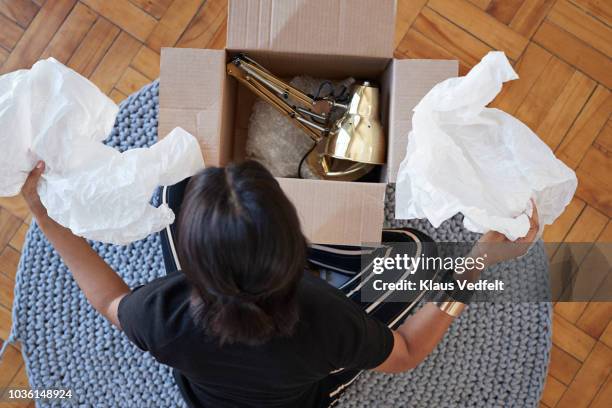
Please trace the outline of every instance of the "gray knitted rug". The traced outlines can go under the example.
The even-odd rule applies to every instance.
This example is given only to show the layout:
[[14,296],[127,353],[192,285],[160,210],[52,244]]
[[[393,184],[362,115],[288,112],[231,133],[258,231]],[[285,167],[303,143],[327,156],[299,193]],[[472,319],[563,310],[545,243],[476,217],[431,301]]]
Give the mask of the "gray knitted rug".
[[[140,351],[89,306],[68,271],[34,222],[27,235],[16,279],[12,338],[21,342],[28,375],[33,388],[70,388],[73,392],[72,402],[39,403],[38,406],[128,407],[171,407],[184,406],[168,367],[156,363],[150,355]],[[343,397],[341,407],[537,407],[547,370],[551,338],[551,308],[548,303],[527,303],[474,304],[456,321],[438,348],[420,367],[406,374],[388,375],[365,372]],[[157,135],[158,83],[151,83],[122,103],[115,127],[107,143],[121,150],[153,144]],[[91,243],[100,255],[133,287],[165,274],[158,237],[154,235],[124,247]],[[547,282],[547,263],[542,244],[537,244],[525,258],[485,272],[506,279],[513,276],[527,282],[525,300],[529,299],[529,283]],[[387,224],[391,226],[411,226],[421,229],[438,241],[470,241],[477,237],[462,228],[459,215],[435,230],[425,221],[396,222],[392,219],[393,191],[391,186],[388,191]]]

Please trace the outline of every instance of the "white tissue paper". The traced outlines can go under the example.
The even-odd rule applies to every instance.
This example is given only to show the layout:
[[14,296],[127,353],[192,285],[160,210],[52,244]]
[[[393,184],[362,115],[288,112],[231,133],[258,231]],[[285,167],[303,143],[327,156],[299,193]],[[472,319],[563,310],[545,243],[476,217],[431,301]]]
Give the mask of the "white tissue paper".
[[29,70],[19,70],[0,77],[0,196],[18,195],[28,174],[39,159],[45,161],[46,168],[38,187],[41,200],[51,218],[80,236],[107,243],[127,244],[160,230],[174,221],[174,214],[168,206],[153,207],[149,202],[155,188],[160,185],[171,185],[198,172],[204,165],[197,139],[179,127],[166,137],[149,148],[132,149],[122,153],[102,143],[112,129],[119,108],[91,82],[52,58],[38,62]]
[[528,234],[531,211],[531,197],[535,201],[542,229],[545,224],[551,224],[563,211],[574,195],[577,185],[575,173],[558,159],[546,144],[523,123],[501,110],[485,107],[500,92],[503,82],[519,78],[502,52],[490,52],[464,77],[449,79],[438,84],[415,106],[406,154],[398,173],[396,188],[396,219],[426,218],[436,227],[460,211],[464,216],[464,225],[468,230],[481,233],[491,230],[498,231],[513,241]]

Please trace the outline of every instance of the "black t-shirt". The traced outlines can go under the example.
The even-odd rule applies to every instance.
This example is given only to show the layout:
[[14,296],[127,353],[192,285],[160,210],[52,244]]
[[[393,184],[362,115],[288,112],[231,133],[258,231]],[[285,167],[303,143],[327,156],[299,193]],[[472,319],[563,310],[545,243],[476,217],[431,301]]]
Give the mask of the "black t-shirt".
[[118,313],[121,325],[128,338],[143,350],[149,351],[158,361],[174,368],[174,376],[184,398],[191,407],[312,407],[319,403],[321,396],[321,380],[339,368],[369,369],[380,365],[389,355],[393,346],[393,333],[382,323],[369,316],[355,303],[346,297],[342,292],[309,273],[305,273],[298,290],[300,320],[292,337],[274,339],[261,346],[248,346],[240,344],[227,344],[220,346],[217,340],[206,335],[192,317],[190,305],[191,288],[182,273],[176,272],[139,287],[121,300]]

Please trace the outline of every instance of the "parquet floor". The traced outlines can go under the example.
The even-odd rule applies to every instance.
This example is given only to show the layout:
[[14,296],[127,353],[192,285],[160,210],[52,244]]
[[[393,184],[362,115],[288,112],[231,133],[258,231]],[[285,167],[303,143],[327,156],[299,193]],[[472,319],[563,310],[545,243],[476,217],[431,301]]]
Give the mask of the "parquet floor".
[[[577,195],[557,222],[546,229],[544,237],[549,242],[612,242],[612,123],[610,117],[612,109],[612,27],[612,0],[399,0],[395,41],[397,58],[458,58],[462,75],[491,49],[504,50],[522,78],[508,85],[493,104],[517,117],[537,132],[565,163],[577,171],[579,182]],[[117,102],[158,76],[160,47],[165,46],[223,48],[225,40],[227,0],[0,0],[0,69],[2,73],[29,66],[40,58],[52,56],[89,78]],[[583,303],[559,304],[555,306],[552,358],[547,382],[541,403],[541,407],[607,407],[612,405],[612,303]],[[9,329],[14,276],[30,217],[22,198],[0,199],[0,338],[6,339]],[[0,388],[26,386],[28,382],[17,346],[11,347],[0,367]]]

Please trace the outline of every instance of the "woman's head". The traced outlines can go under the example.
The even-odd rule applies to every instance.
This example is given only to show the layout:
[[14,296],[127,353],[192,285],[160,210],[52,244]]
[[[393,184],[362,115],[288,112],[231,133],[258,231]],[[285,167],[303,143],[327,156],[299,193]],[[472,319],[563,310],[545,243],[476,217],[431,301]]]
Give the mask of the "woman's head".
[[181,207],[178,226],[178,255],[183,270],[201,300],[196,315],[208,332],[223,342],[238,342],[253,345],[262,343],[273,337],[290,335],[298,319],[296,291],[306,264],[306,244],[295,209],[271,174],[257,162],[247,161],[240,164],[232,164],[224,168],[207,168],[190,180]]

